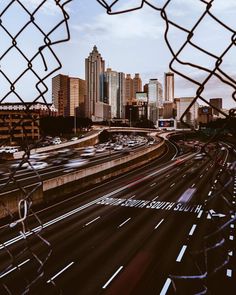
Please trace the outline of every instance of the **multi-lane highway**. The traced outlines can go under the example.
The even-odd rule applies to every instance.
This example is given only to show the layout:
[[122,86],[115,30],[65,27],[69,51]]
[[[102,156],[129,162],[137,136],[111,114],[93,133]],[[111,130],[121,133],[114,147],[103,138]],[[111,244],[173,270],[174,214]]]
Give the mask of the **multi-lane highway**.
[[[176,158],[176,150],[173,144],[167,144],[167,152],[160,158],[150,164],[79,194],[66,199],[37,213],[28,218],[26,232],[19,234],[22,225],[13,226],[9,234],[9,225],[2,226],[0,250],[1,279],[2,283],[0,294],[56,294],[106,295],[147,294],[184,294],[235,294],[236,290],[233,281],[235,266],[234,250],[235,246],[234,223],[235,214],[234,210],[229,211],[229,207],[235,208],[235,200],[231,197],[230,190],[236,191],[236,186],[226,188],[230,191],[217,198],[213,198],[222,188],[222,183],[227,183],[231,176],[222,170],[222,165],[236,160],[227,148],[210,151],[210,156],[196,157],[196,153],[190,153]],[[214,231],[229,220],[232,220],[223,231],[214,235]],[[204,212],[207,205],[209,213]]]
[[[62,149],[58,151],[52,151],[52,153],[31,155],[28,162],[26,158],[24,163],[22,160],[18,161],[11,161],[10,160],[11,164],[5,163],[0,165],[0,171],[2,171],[0,181],[0,193],[13,190],[20,186],[22,187],[36,183],[55,177],[72,172],[73,171],[89,167],[109,161],[117,159],[128,153],[138,151],[146,148],[143,141],[132,147],[127,147],[118,151],[111,149],[109,150],[105,149],[105,151],[101,153],[97,153],[95,157],[84,159],[83,160],[80,156],[84,149],[83,148],[75,149]],[[29,162],[33,163],[42,163],[46,166],[41,169],[30,169]],[[157,143],[161,140],[156,138],[154,144],[159,144]],[[64,163],[60,163],[60,160],[64,160]],[[37,159],[36,156],[42,157]],[[53,162],[58,160],[58,163]],[[69,163],[72,162],[72,165]]]

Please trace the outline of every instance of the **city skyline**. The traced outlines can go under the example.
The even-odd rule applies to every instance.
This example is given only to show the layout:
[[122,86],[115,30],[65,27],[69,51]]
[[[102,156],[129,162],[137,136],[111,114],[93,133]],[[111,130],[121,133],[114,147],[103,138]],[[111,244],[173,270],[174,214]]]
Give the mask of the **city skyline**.
[[[103,8],[95,0],[88,3],[81,1],[73,1],[66,6],[66,10],[70,13],[69,26],[71,34],[70,42],[57,46],[56,52],[62,63],[62,69],[54,74],[62,72],[70,76],[85,78],[84,67],[84,59],[95,43],[107,61],[107,66],[112,68],[119,72],[132,73],[140,72],[144,84],[151,78],[158,78],[164,85],[164,72],[168,72],[171,55],[164,41],[164,24],[158,12],[146,5],[140,10],[128,14],[112,16],[107,15]],[[200,27],[200,37],[195,36],[200,45],[204,45],[206,41],[210,49],[215,53],[219,54],[227,43],[231,36],[227,34],[207,18],[204,27]],[[170,17],[178,23],[181,19],[184,25],[190,28],[196,18],[205,8],[205,4],[191,0],[184,4],[186,9],[182,10],[183,0],[175,0],[169,10]],[[229,108],[234,106],[231,96],[232,88],[213,79],[208,82],[204,94],[208,100],[213,97],[223,97],[224,107]],[[227,25],[231,27],[234,20],[233,8],[236,4],[233,0],[226,3],[214,1],[213,11],[218,16],[226,20]],[[44,27],[51,27],[57,18],[58,9],[53,1],[48,1],[43,5],[42,14],[44,21]],[[176,75],[176,97],[185,96],[195,96],[196,87]],[[29,101],[36,96],[35,81],[32,77],[32,87],[28,87],[28,80],[19,85],[19,90]],[[232,49],[227,60],[221,66],[235,79],[235,70],[234,49]],[[26,51],[30,52],[40,44],[37,40],[37,34],[32,35],[30,29],[24,41]],[[200,56],[191,48],[187,48],[186,57],[191,61],[196,61]],[[192,72],[188,70],[188,75],[195,78],[204,79],[204,74],[199,71]],[[24,1],[25,5],[32,10],[37,6],[38,0],[34,1]],[[50,76],[46,81],[50,91],[44,95],[49,103],[51,99]],[[179,32],[172,31],[169,37],[178,44]],[[212,61],[202,57],[201,65],[207,63],[211,67]],[[65,32],[63,27],[57,34],[61,37],[65,37]],[[139,1],[128,1],[131,7]],[[14,70],[14,57],[9,64]],[[3,44],[9,41],[3,35]],[[23,15],[17,14],[18,19],[23,19]],[[11,14],[16,17],[17,9]],[[188,16],[191,11],[192,19]],[[5,92],[5,84],[2,83]],[[54,62],[50,60],[49,64]]]
[[[81,53],[88,51],[95,43],[106,60],[108,66],[118,71],[129,73],[139,72],[145,85],[150,78],[158,78],[163,85],[164,83],[164,72],[169,72],[169,63],[171,56],[163,38],[164,30],[164,26],[158,12],[145,5],[142,10],[136,11],[128,14],[108,16],[104,11],[95,1],[88,4],[78,1],[77,6],[77,14],[81,12],[80,22],[72,15],[72,37],[71,42],[73,47],[78,46]],[[206,40],[210,49],[215,53],[226,44],[227,39],[222,37],[224,33],[208,19],[205,22],[207,29],[200,27],[201,38],[197,37],[198,44],[205,45]],[[186,11],[182,9],[182,1],[178,0],[171,5],[170,14],[173,19],[180,22],[180,16],[184,26],[188,23],[193,24],[199,14],[204,9],[195,1],[189,1],[186,4]],[[228,108],[233,106],[233,101],[231,98],[232,89],[213,79],[209,82],[204,94],[208,100],[212,97],[223,97],[223,101],[224,107]],[[176,97],[185,96],[195,96],[196,90],[195,86],[176,75]],[[216,13],[227,18],[227,24],[230,26],[233,22],[233,16],[231,7],[236,5],[232,1],[229,3],[214,3]],[[195,61],[202,57],[201,64],[206,64],[211,66],[212,61],[193,52],[188,48],[186,55],[190,61]],[[231,56],[231,60],[227,60],[224,64],[225,69],[235,76],[235,63]],[[197,71],[193,72],[189,71],[190,77],[199,77],[200,82],[205,78],[205,74]],[[173,41],[178,44],[178,38],[184,37],[173,31],[171,35]],[[81,66],[81,61],[78,61],[79,67],[78,73],[83,79],[83,70]],[[134,6],[134,2],[137,4],[139,1],[129,1],[130,7]],[[194,16],[192,21],[188,15],[189,10]],[[122,0],[120,6],[124,5]],[[73,41],[73,36],[77,39]]]

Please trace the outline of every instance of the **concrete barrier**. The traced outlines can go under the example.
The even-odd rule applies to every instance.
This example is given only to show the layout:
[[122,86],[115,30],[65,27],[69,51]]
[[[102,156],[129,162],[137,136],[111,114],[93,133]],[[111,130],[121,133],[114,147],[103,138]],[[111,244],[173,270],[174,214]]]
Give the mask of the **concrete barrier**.
[[[35,190],[36,184],[24,187],[24,188],[29,194],[30,199],[34,205],[40,204],[44,202],[51,202],[60,197],[63,197],[67,194],[72,193],[88,186],[99,183],[130,171],[145,164],[162,155],[165,150],[164,140],[163,139],[158,144],[139,150],[131,151],[128,155],[107,162],[66,174],[50,179],[43,181],[39,187]],[[25,195],[18,189],[0,194],[2,205],[0,212],[0,218],[7,217],[11,211],[11,214],[18,212],[18,203]],[[93,141],[97,137],[91,136]],[[4,209],[8,207],[8,211]]]
[[43,181],[43,188],[44,200],[49,201],[70,193],[77,191],[82,188],[95,184],[99,183],[103,181],[119,175],[132,170],[145,164],[162,155],[165,149],[164,140],[158,144],[147,148],[148,149],[133,152],[127,156],[97,165],[83,169],[54,178]]
[[43,201],[43,187],[42,183],[37,183],[39,184],[35,184],[28,186],[24,187],[25,193],[24,195],[22,190],[16,189],[8,192],[0,193],[1,203],[0,218],[3,218],[15,213],[18,211],[18,202],[27,196],[25,195],[28,194],[28,200],[30,200],[34,205],[41,204]]
[[[98,143],[98,137],[100,133],[100,131],[97,132],[97,133],[87,136],[84,137],[75,141],[70,141],[56,145],[52,145],[50,146],[33,149],[31,150],[31,154],[38,153],[48,152],[63,148],[78,147],[83,147],[89,145],[94,145]],[[24,151],[20,151],[13,154],[13,158],[16,159],[20,159],[23,157],[24,153]]]

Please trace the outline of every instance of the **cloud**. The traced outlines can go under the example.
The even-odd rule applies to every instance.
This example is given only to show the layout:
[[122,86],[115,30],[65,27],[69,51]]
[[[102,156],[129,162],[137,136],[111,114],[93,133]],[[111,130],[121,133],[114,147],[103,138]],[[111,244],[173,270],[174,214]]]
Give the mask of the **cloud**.
[[161,21],[159,16],[156,11],[149,9],[145,9],[131,13],[120,15],[115,15],[111,16],[106,14],[105,12],[97,15],[91,22],[78,25],[72,25],[71,28],[78,31],[81,34],[86,37],[100,36],[103,38],[108,39],[112,38],[117,39],[115,38],[128,40],[138,38],[158,39],[162,29]]

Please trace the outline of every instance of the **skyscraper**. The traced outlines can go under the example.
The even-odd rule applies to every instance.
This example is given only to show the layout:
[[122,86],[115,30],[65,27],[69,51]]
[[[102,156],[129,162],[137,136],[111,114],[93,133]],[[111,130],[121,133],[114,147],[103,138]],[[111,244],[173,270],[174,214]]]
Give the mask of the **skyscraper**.
[[125,74],[123,72],[119,72],[118,75],[118,83],[119,85],[118,90],[118,94],[117,111],[117,117],[120,118],[124,119],[125,117],[125,106],[126,102],[125,97]]
[[161,107],[163,100],[163,91],[162,84],[157,80],[159,79],[151,79],[149,80],[148,89],[148,119],[154,122],[155,124],[159,117],[159,108]]
[[165,74],[165,102],[173,102],[174,100],[174,73],[170,72],[166,73]]
[[155,104],[156,108],[158,106],[160,107],[162,105],[163,101],[163,91],[162,84],[157,80],[159,79],[151,79],[149,80],[148,89],[148,93],[149,103],[151,103]]
[[69,104],[68,100],[69,94],[69,84],[68,82],[69,76],[60,74],[52,78],[52,102],[57,110],[58,110],[58,116],[67,116],[68,114],[68,108]]
[[[194,99],[194,97],[180,97],[182,98],[177,98],[175,99],[177,111],[176,119],[179,123],[180,125],[180,120],[182,116],[185,112],[189,105],[191,104]],[[183,119],[186,123],[195,127],[196,128],[198,124],[198,112],[199,106],[198,102],[195,102],[191,107],[190,109],[184,117]]]
[[140,77],[139,73],[135,73],[135,75],[133,79],[133,97],[131,98],[135,98],[136,96],[136,92],[141,92],[142,90],[142,81]]
[[132,101],[133,95],[133,79],[132,79],[130,74],[127,74],[125,80],[125,99],[126,103],[124,104],[126,104],[131,101]]
[[218,111],[215,109],[213,108],[222,109],[222,98],[213,98],[211,99],[210,100],[210,104],[212,105],[213,109],[213,115],[218,116],[219,116],[219,111]]
[[105,84],[104,92],[104,96],[106,100],[110,105],[111,107],[111,118],[121,118],[125,116],[123,105],[125,104],[125,75],[124,73],[115,71],[108,67],[104,75],[104,86]]
[[79,79],[77,78],[71,77],[73,78],[69,78],[69,87],[70,97],[69,102],[70,100],[69,107],[69,116],[75,116],[76,114],[76,109],[78,109],[79,105]]
[[60,74],[52,78],[52,101],[55,107],[58,111],[58,116],[74,116],[76,111],[76,115],[83,117],[84,115],[84,98],[86,93],[85,80],[75,77],[70,77],[67,75]]
[[147,82],[143,87],[143,91],[147,93],[148,95],[148,88],[149,84]]
[[119,86],[118,81],[118,73],[117,71],[113,71],[111,68],[107,68],[104,75],[105,77],[104,81],[106,86],[105,93],[106,93],[107,101],[110,104],[111,108],[111,118],[117,117],[117,112],[118,94],[118,90]]
[[105,62],[98,51],[97,47],[94,45],[93,49],[88,58],[85,59],[85,70],[86,84],[87,92],[85,106],[86,116],[90,118],[95,121],[104,120],[104,80]]

